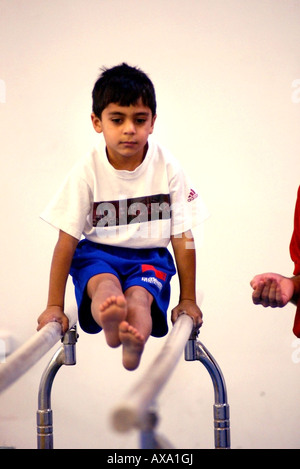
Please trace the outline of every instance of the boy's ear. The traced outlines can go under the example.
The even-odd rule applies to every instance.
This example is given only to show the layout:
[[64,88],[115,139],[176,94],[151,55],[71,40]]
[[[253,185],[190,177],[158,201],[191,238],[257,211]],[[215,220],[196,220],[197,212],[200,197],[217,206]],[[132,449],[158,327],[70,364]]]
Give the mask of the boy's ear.
[[152,118],[151,129],[150,134],[152,134],[154,130],[154,126],[157,116],[158,115],[154,115]]
[[98,117],[93,113],[92,112],[91,117],[92,123],[94,128],[97,133],[102,133],[102,124],[100,118]]

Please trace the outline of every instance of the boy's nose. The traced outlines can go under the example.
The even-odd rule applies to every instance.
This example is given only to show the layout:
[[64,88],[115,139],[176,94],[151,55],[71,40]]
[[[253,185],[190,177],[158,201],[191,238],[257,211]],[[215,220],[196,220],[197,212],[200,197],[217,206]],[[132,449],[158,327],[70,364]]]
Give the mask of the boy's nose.
[[135,127],[134,122],[128,120],[128,121],[125,122],[124,129],[124,133],[127,134],[134,134],[135,132]]

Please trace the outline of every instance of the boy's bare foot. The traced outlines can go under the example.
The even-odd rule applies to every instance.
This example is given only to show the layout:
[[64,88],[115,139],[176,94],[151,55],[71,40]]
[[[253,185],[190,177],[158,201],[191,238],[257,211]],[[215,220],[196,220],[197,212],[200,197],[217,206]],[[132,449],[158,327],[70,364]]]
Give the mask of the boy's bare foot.
[[100,318],[101,326],[105,334],[106,340],[108,345],[112,347],[118,347],[121,343],[119,336],[119,324],[126,318],[127,312],[127,306],[126,299],[121,295],[119,296],[112,296],[106,299],[100,306]]
[[119,326],[119,334],[120,340],[123,345],[123,366],[129,370],[133,370],[137,368],[139,364],[144,347],[145,341],[144,337],[136,330],[133,326],[129,325],[127,321],[122,321]]

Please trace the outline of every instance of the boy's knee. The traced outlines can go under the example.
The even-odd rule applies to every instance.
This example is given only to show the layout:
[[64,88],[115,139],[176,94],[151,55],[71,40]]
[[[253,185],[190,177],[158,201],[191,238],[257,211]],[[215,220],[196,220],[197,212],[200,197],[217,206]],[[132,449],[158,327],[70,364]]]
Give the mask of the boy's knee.
[[151,307],[152,302],[153,300],[153,296],[144,288],[140,286],[133,286],[129,288],[128,288],[125,293],[126,300],[130,303],[132,302],[136,304],[140,304],[145,306],[146,307]]
[[104,285],[105,283],[109,285],[113,286],[117,288],[120,288],[120,283],[118,279],[115,275],[108,273],[104,273],[102,274],[98,274],[90,278],[87,285],[87,292],[90,298],[92,298],[94,294],[100,286]]

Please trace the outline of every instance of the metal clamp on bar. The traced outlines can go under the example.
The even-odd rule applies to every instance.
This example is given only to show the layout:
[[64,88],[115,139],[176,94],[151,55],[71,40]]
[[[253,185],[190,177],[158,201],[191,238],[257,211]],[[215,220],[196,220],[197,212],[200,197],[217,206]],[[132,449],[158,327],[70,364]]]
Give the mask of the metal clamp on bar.
[[61,339],[61,325],[56,322],[51,322],[46,325],[13,353],[8,357],[6,363],[2,364],[0,370],[0,393],[2,392],[11,385],[27,371],[46,353]]
[[[61,326],[58,322],[49,322],[38,332],[37,332],[27,341],[8,357],[5,363],[1,364],[0,371],[0,394],[17,380],[24,374],[50,350],[62,337]],[[77,323],[77,317],[72,310],[67,315],[69,319],[70,329]]]
[[53,423],[51,405],[51,392],[54,379],[58,371],[62,365],[76,365],[76,350],[75,346],[77,341],[78,335],[76,329],[76,325],[73,328],[69,329],[62,339],[62,345],[54,355],[43,373],[40,383],[38,397],[37,426],[37,435],[38,449],[53,449]]

